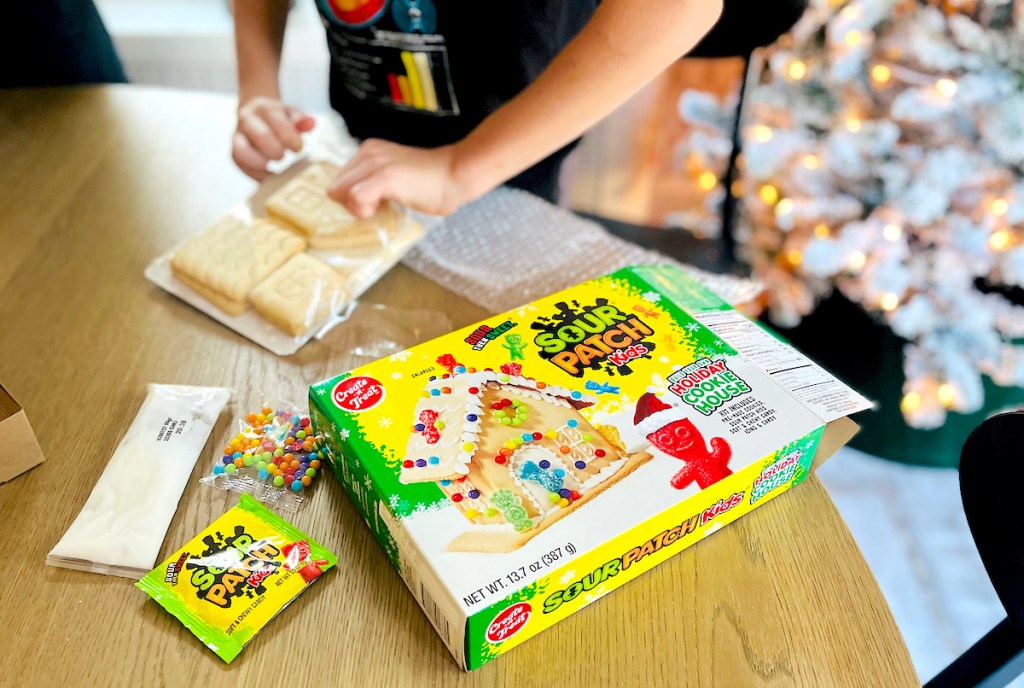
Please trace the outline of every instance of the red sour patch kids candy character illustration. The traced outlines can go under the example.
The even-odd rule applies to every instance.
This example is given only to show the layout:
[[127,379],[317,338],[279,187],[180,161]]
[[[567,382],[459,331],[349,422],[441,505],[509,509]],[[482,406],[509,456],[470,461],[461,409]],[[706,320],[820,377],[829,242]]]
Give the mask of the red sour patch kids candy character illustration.
[[323,571],[321,567],[327,565],[329,561],[323,560],[314,560],[297,571],[307,584],[311,582],[321,575]]
[[284,556],[284,568],[290,571],[295,569],[307,584],[313,581],[323,573],[322,567],[329,563],[325,560],[310,560],[311,548],[306,540],[285,544],[281,551]]
[[732,454],[730,446],[724,438],[715,437],[710,440],[710,450],[706,447],[704,438],[693,422],[683,416],[680,410],[666,404],[649,391],[639,398],[633,423],[653,446],[666,454],[684,462],[684,467],[670,479],[670,484],[677,489],[683,489],[695,481],[702,490],[733,473],[728,467]]

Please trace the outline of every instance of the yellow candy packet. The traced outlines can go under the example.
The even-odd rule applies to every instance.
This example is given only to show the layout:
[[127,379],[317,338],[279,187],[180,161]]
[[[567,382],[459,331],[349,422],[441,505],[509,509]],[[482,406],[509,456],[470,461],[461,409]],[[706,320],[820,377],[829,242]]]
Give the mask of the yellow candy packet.
[[224,514],[136,584],[179,620],[208,647],[229,664],[262,628],[324,572],[338,564],[335,556],[247,494],[242,494],[240,503]]

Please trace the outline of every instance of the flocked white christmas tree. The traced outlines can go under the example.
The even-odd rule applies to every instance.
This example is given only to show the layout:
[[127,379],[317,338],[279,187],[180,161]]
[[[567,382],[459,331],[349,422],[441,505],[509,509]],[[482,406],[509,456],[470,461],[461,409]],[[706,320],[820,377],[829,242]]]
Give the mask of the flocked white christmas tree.
[[[926,429],[943,424],[947,411],[972,412],[984,407],[983,375],[1004,386],[1024,386],[1024,307],[1016,305],[999,289],[1024,285],[1024,0],[948,0],[941,2],[894,0],[815,1],[792,33],[767,52],[745,106],[743,175],[732,191],[741,197],[742,216],[736,231],[740,255],[767,286],[766,305],[776,323],[794,325],[834,288],[890,326],[904,340],[905,382],[901,407],[909,424]],[[730,121],[729,108],[700,93],[687,92],[681,102],[681,114],[697,128],[689,143],[692,155],[707,172],[716,173],[724,166],[722,142]],[[707,224],[722,190],[709,188],[707,208],[688,217],[690,224]],[[709,176],[698,171],[694,181],[704,187]]]

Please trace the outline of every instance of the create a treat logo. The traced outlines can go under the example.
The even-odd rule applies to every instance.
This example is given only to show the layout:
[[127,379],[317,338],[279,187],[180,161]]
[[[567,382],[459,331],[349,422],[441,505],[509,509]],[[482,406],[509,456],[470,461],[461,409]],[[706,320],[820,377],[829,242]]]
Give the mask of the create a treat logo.
[[777,460],[765,468],[759,476],[754,480],[750,503],[753,504],[773,491],[790,483],[795,476],[802,454],[799,450],[788,454]]
[[574,377],[583,377],[586,368],[596,372],[602,369],[609,374],[629,375],[633,372],[629,365],[630,361],[648,356],[657,346],[646,339],[654,334],[654,330],[637,315],[628,314],[609,304],[608,299],[598,298],[593,305],[584,306],[578,301],[556,303],[557,312],[550,317],[541,317],[531,324],[531,329],[539,331],[533,341],[540,350],[540,356]]
[[195,588],[197,597],[221,608],[228,609],[237,597],[254,598],[265,593],[264,580],[281,566],[281,562],[274,559],[282,552],[268,541],[255,541],[240,524],[235,527],[232,535],[226,537],[219,532],[202,538],[207,548],[196,556],[190,558],[185,564],[186,571],[190,572],[190,581]]
[[486,639],[492,643],[500,643],[511,637],[521,630],[528,622],[532,612],[531,604],[524,602],[513,605],[502,611],[490,624],[486,632]]
[[726,361],[703,358],[675,371],[668,377],[669,391],[698,412],[706,416],[710,415],[723,404],[739,396],[751,392],[751,387],[733,371],[729,369]]
[[369,410],[377,406],[384,400],[386,393],[384,386],[374,378],[366,376],[352,376],[337,383],[332,391],[331,396],[333,403],[341,409],[350,412],[360,412]]

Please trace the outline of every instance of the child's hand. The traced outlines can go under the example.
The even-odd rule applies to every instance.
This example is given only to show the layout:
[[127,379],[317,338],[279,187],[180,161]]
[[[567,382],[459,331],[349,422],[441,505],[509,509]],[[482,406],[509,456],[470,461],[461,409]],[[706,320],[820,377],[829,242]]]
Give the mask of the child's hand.
[[284,104],[276,99],[259,96],[248,100],[239,106],[237,127],[232,140],[232,158],[243,172],[257,181],[262,181],[267,175],[267,165],[270,160],[280,160],[287,149],[297,152],[302,148],[301,133],[310,131],[315,123],[314,119],[296,108]]
[[457,177],[455,167],[455,146],[447,146],[427,149],[405,146],[377,139],[368,139],[360,147],[357,152],[340,171],[329,187],[329,196],[343,205],[358,218],[366,218],[372,215],[384,201],[393,199],[415,210],[436,215],[446,215],[452,213],[463,203],[475,197],[468,184],[462,183]]

